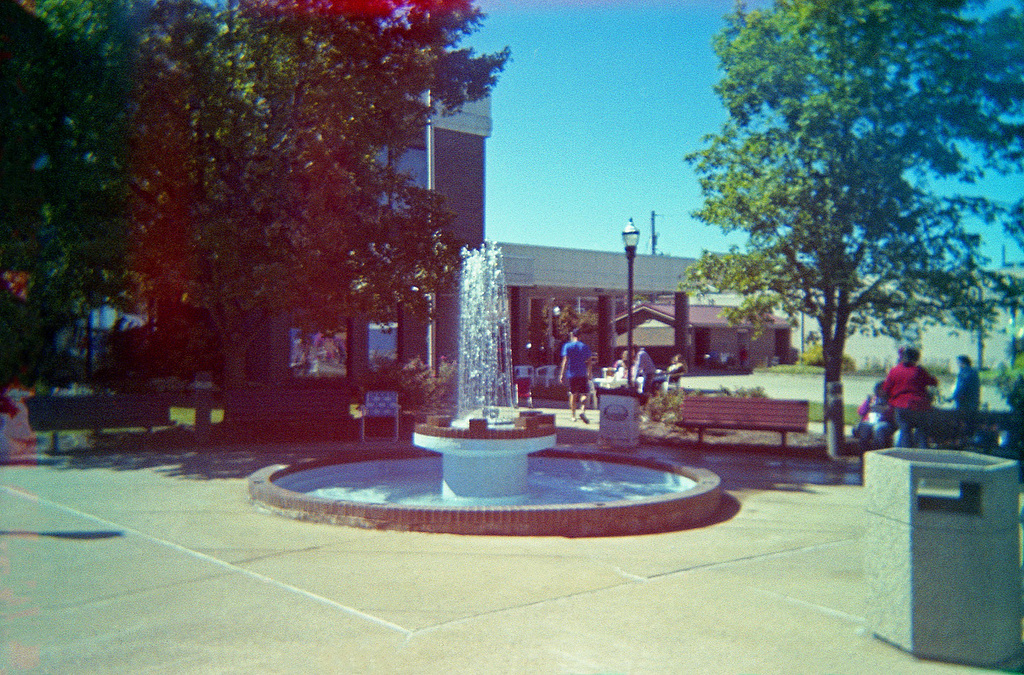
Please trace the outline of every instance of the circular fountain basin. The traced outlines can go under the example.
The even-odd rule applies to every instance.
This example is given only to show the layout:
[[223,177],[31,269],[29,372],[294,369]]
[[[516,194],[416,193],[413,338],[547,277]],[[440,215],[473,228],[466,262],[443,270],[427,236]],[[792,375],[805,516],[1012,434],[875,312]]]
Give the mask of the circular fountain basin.
[[441,458],[433,453],[410,449],[382,457],[366,454],[290,467],[281,465],[267,467],[249,477],[249,492],[253,501],[264,508],[293,518],[364,528],[460,534],[558,536],[574,537],[628,535],[676,530],[712,522],[721,500],[720,478],[710,471],[657,460],[585,450],[546,450],[529,456],[529,483],[527,495],[514,498],[518,503],[495,503],[443,494]]

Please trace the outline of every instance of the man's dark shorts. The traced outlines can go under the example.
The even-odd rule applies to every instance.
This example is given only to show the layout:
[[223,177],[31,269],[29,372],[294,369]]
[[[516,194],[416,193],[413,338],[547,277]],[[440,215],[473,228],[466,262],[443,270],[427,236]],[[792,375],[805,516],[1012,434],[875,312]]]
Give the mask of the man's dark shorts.
[[569,378],[569,392],[573,394],[585,394],[589,393],[589,379],[585,376],[580,376],[578,377],[573,377]]

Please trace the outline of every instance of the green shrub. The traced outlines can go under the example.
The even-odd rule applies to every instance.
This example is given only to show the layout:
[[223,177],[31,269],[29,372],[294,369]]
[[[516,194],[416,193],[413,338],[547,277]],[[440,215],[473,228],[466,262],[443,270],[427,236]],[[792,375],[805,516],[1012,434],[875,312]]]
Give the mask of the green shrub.
[[[814,344],[807,348],[804,352],[801,358],[801,362],[805,365],[824,367],[825,363],[823,349],[821,345]],[[852,372],[856,370],[856,364],[850,356],[843,354],[842,359],[842,372]]]
[[1011,449],[1015,450],[1019,456],[1024,457],[1024,430],[1019,426],[1024,418],[1024,369],[1016,369],[1010,370],[1001,370],[994,379],[995,383],[1014,413],[1015,428],[1010,429]]
[[376,369],[367,376],[361,387],[363,391],[377,389],[387,389],[399,392],[400,404],[404,410],[417,410],[426,412],[449,413],[454,411],[458,382],[456,364],[442,360],[435,374],[429,366],[417,357],[402,365],[390,360],[382,360],[374,364]]
[[744,398],[769,398],[762,387],[741,388],[731,391],[723,386],[720,391],[713,394],[706,394],[691,392],[681,389],[670,390],[666,393],[658,393],[650,398],[644,408],[644,413],[649,420],[671,425],[677,423],[679,409],[685,396],[701,396],[705,395],[724,396],[732,396]]
[[677,418],[677,413],[685,393],[681,390],[671,390],[666,393],[660,393],[649,398],[644,408],[644,412],[647,418],[653,422],[661,422],[667,424],[674,424]]
[[769,398],[763,388],[759,386],[758,387],[744,388],[737,388],[731,395],[743,398]]

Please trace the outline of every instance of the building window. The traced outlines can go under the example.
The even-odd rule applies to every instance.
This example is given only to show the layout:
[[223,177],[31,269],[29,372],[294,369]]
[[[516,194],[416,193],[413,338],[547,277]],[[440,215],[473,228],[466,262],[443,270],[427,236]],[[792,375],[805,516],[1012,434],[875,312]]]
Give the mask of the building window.
[[381,366],[397,361],[397,323],[384,324],[370,323],[368,331],[368,350],[369,362],[371,370],[378,370]]
[[293,327],[289,333],[291,347],[290,354],[290,368],[295,377],[339,377],[347,375],[347,335],[345,331],[321,331],[305,332]]

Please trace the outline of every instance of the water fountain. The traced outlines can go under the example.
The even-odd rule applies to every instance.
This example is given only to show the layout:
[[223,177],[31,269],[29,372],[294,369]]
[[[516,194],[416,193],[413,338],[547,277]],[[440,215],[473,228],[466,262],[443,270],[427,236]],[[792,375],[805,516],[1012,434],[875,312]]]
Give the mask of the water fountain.
[[501,251],[490,242],[475,251],[464,251],[460,282],[459,374],[457,416],[454,421],[436,417],[416,426],[412,445],[440,453],[443,458],[443,493],[450,497],[484,500],[491,504],[520,502],[528,492],[528,454],[556,446],[557,441],[553,415],[523,415],[513,421],[516,404],[511,353],[508,302]]
[[627,534],[678,529],[709,521],[720,506],[720,479],[710,471],[652,459],[643,459],[581,448],[555,449],[557,438],[554,415],[519,412],[515,396],[507,292],[500,248],[487,242],[477,251],[464,251],[460,288],[459,382],[456,417],[433,416],[415,427],[412,449],[391,450],[385,459],[370,451],[349,453],[345,459],[298,467],[271,466],[250,476],[249,489],[252,499],[265,508],[294,517],[363,527],[471,534],[516,534],[581,536]]

